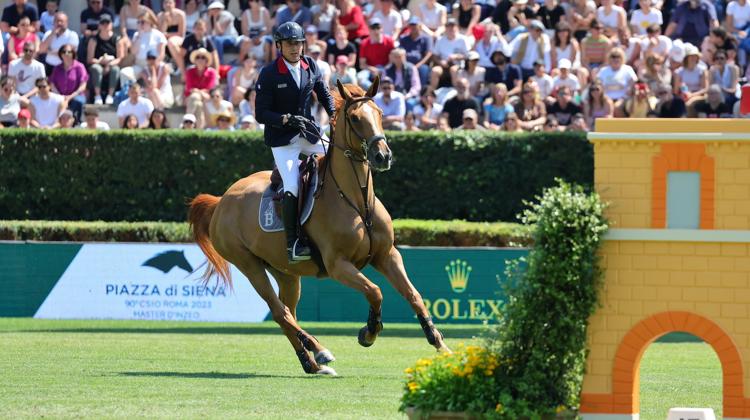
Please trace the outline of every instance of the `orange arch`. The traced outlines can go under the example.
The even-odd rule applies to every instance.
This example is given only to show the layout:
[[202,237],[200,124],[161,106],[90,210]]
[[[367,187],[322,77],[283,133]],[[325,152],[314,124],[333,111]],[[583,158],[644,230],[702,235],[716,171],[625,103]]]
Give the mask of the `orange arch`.
[[690,333],[702,339],[712,347],[720,359],[723,376],[723,409],[724,417],[750,417],[750,399],[746,399],[743,394],[744,386],[742,361],[735,343],[723,329],[707,318],[687,312],[670,311],[657,314],[641,321],[626,334],[617,350],[613,363],[612,385],[612,394],[583,394],[581,400],[581,413],[592,413],[634,414],[639,412],[639,367],[642,356],[649,344],[667,333],[678,331]]

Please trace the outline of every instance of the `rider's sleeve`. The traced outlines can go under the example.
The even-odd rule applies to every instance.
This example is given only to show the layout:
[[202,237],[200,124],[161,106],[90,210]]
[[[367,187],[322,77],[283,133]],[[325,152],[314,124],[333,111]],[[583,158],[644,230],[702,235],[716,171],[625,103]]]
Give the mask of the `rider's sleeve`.
[[256,121],[262,124],[278,126],[283,126],[283,114],[275,112],[271,109],[273,104],[273,90],[272,75],[268,74],[267,70],[263,69],[256,82],[255,115]]
[[324,81],[322,77],[318,77],[315,83],[314,88],[317,95],[318,101],[322,104],[326,111],[329,117],[333,117],[335,113],[335,106],[333,98],[327,85]]

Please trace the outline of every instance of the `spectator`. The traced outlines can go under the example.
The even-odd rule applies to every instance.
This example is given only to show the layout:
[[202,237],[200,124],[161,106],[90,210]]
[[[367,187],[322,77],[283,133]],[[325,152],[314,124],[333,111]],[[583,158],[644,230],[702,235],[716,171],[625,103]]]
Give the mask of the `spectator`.
[[137,120],[136,127],[146,127],[148,124],[150,115],[154,109],[154,105],[149,99],[140,96],[141,92],[141,86],[137,83],[132,83],[128,89],[128,99],[120,103],[117,110],[118,121],[121,127],[129,128],[130,123],[126,124],[126,117],[133,115]]
[[[447,20],[445,34],[438,39],[433,48],[433,61],[436,65],[432,68],[432,72],[430,78],[430,85],[433,89],[437,89],[441,84],[442,75],[448,75],[450,67],[463,59],[471,48],[471,41],[466,37],[459,33],[457,27],[457,21],[452,17]],[[460,114],[456,119],[460,121]]]
[[142,71],[138,78],[144,82],[146,96],[151,100],[156,109],[160,109],[171,108],[174,104],[175,100],[171,83],[171,67],[163,62],[157,62],[158,54],[156,51],[150,51],[147,55],[147,65]]
[[76,119],[80,119],[83,106],[86,102],[85,93],[89,76],[83,64],[74,58],[76,53],[73,45],[64,45],[59,49],[58,54],[62,59],[62,63],[54,68],[51,74],[50,79],[53,91],[62,95],[65,97],[65,101]]
[[726,15],[725,28],[730,32],[737,35],[739,39],[744,39],[747,35],[747,29],[750,22],[750,5],[747,0],[731,0],[726,9]]
[[516,113],[512,112],[512,113],[508,114],[504,122],[503,127],[503,131],[515,133],[519,133],[524,131],[520,125],[519,119]]
[[[572,37],[570,33],[570,28],[563,19],[566,17],[566,11],[564,7],[560,5],[558,0],[544,0],[543,5],[539,7],[537,15],[538,18],[546,28],[556,28],[563,22],[567,27],[569,32],[569,36]],[[554,64],[556,61],[552,60]]]
[[39,41],[35,29],[31,24],[29,18],[25,16],[22,16],[19,21],[17,26],[18,30],[15,34],[10,35],[8,42],[8,60],[12,61],[23,55],[23,49],[26,44],[30,44],[34,46],[35,51],[39,48]]
[[675,94],[680,94],[690,110],[692,104],[695,100],[700,99],[706,94],[709,85],[708,72],[705,64],[700,61],[700,53],[697,47],[687,44],[685,56],[683,60],[683,65],[674,72],[673,84],[675,89]]
[[255,119],[252,115],[246,115],[240,119],[240,125],[239,129],[242,130],[256,130],[257,128],[257,123]]
[[670,22],[664,34],[672,39],[680,39],[684,42],[690,43],[694,45],[700,45],[704,37],[708,36],[710,29],[714,23],[707,5],[698,0],[687,0],[677,5],[672,14]]
[[164,111],[160,109],[154,109],[150,115],[148,124],[147,129],[169,129],[169,123],[166,115]]
[[326,42],[320,39],[318,35],[318,28],[314,25],[308,25],[305,31],[306,50],[310,53],[310,49],[313,45],[317,46],[321,57],[325,57],[325,54],[327,46]]
[[447,18],[447,7],[439,3],[435,0],[426,0],[420,3],[415,11],[414,15],[424,26],[428,32],[428,35],[436,38],[441,36],[445,29]]
[[[120,9],[120,25],[122,38],[128,39],[132,39],[136,32],[140,31],[139,21],[144,13],[150,12],[153,13],[149,8],[141,4],[141,0],[128,0],[127,4]],[[156,26],[156,22],[152,25]]]
[[547,74],[545,70],[545,65],[543,61],[538,61],[534,63],[534,75],[529,78],[536,83],[539,88],[539,97],[544,101],[548,101],[550,96],[553,92],[553,81],[552,77]]
[[75,122],[75,118],[71,110],[66,110],[61,113],[56,122],[52,128],[69,129],[74,127]]
[[468,108],[463,111],[462,116],[463,124],[456,128],[456,130],[475,130],[482,131],[487,129],[478,123],[478,115],[475,109]]
[[167,41],[165,36],[156,28],[158,23],[155,15],[150,10],[139,16],[138,21],[139,31],[133,35],[131,47],[131,52],[135,59],[135,64],[131,67],[126,67],[121,70],[121,84],[131,83],[137,80],[138,75],[148,66],[147,54],[151,51],[155,51],[157,55],[156,60],[157,64],[163,62],[165,55]]
[[254,117],[255,112],[254,108],[255,100],[255,90],[253,85],[243,94],[243,100],[238,104],[239,111],[239,115],[240,119],[244,118],[244,117],[249,115]]
[[15,89],[15,80],[6,76],[2,76],[0,79],[0,103],[0,124],[4,127],[11,127],[17,124],[18,115],[22,107],[28,107],[28,100],[17,93]]
[[571,122],[573,115],[583,112],[583,109],[578,105],[573,102],[572,92],[569,88],[564,86],[557,90],[556,101],[551,105],[547,105],[547,117],[555,116],[555,120],[560,126],[567,127]]
[[712,84],[708,89],[706,99],[697,100],[695,104],[695,109],[698,118],[732,118],[733,116],[732,107],[728,106],[724,99],[722,88],[719,84]]
[[124,129],[137,129],[141,128],[138,123],[138,119],[135,115],[129,114],[122,118],[121,119],[121,128]]
[[724,50],[727,54],[727,61],[736,63],[738,46],[736,41],[732,35],[727,32],[724,28],[721,27],[711,28],[709,35],[703,41],[701,48],[704,62],[710,64],[714,64],[713,57],[718,50]]
[[406,60],[410,63],[414,65],[418,72],[420,80],[420,84],[425,85],[429,83],[429,78],[430,68],[428,64],[431,60],[432,56],[432,37],[424,34],[422,29],[423,25],[419,22],[419,18],[412,16],[408,22],[408,29],[409,33],[399,38],[399,46],[406,52]]
[[248,57],[252,57],[261,67],[271,61],[273,57],[273,45],[270,37],[253,34],[248,40],[241,42],[240,52],[239,57],[242,62]]
[[333,39],[329,40],[329,44],[327,47],[328,61],[330,65],[334,65],[339,56],[343,55],[348,58],[348,63],[355,64],[357,57],[357,50],[355,44],[347,40],[347,35],[346,28],[338,24],[335,30]]
[[640,44],[640,56],[641,60],[650,55],[654,55],[660,58],[664,61],[671,50],[672,46],[672,42],[668,36],[661,35],[661,27],[658,25],[653,25],[647,28],[647,34]]
[[373,12],[370,16],[370,20],[377,19],[382,22],[382,33],[394,39],[398,38],[404,25],[401,15],[393,6],[393,0],[381,0],[379,9]]
[[379,93],[375,95],[374,100],[377,106],[383,111],[382,120],[383,129],[402,131],[404,130],[404,123],[403,121],[406,110],[405,98],[402,93],[394,90],[394,85],[393,80],[386,76],[381,80]]
[[158,30],[164,34],[167,40],[166,46],[171,58],[176,59],[179,57],[180,49],[186,35],[186,16],[184,12],[176,7],[175,0],[163,0],[163,11],[159,13],[157,17],[158,23]]
[[179,58],[175,59],[180,73],[185,75],[186,65],[192,56],[193,52],[200,49],[204,49],[209,55],[209,66],[213,65],[214,69],[218,72],[220,62],[218,54],[211,39],[207,36],[206,31],[207,25],[204,20],[198,20],[194,26],[194,31],[187,35],[181,47]]
[[52,68],[61,64],[62,60],[58,53],[64,45],[68,45],[72,46],[74,51],[77,51],[79,40],[78,34],[68,28],[68,18],[66,14],[62,12],[58,12],[55,16],[54,23],[54,27],[46,32],[40,45],[39,54],[46,54],[45,58],[45,62],[47,66],[46,70],[49,74]]
[[484,97],[487,93],[484,84],[486,69],[478,65],[479,61],[479,54],[475,51],[469,51],[464,58],[462,69],[457,65],[451,66],[451,80],[453,85],[460,78],[464,78],[470,81],[470,90],[472,96],[479,97]]
[[256,62],[253,56],[248,55],[243,62],[243,66],[234,73],[231,86],[232,86],[231,101],[234,105],[238,105],[243,99],[247,91],[253,87],[258,76],[258,70],[256,66]]
[[420,103],[415,106],[412,111],[415,117],[415,124],[423,130],[433,129],[437,128],[439,118],[442,112],[443,108],[439,103],[436,103],[436,96],[433,90],[426,86],[421,89],[421,96]]
[[588,132],[589,130],[587,125],[586,120],[583,114],[577,114],[572,117],[570,125],[567,127],[565,131],[570,132]]
[[[391,51],[389,55],[390,63],[384,68],[384,75],[392,80],[396,91],[403,93],[406,101],[411,101],[415,102],[418,100],[421,88],[421,84],[418,72],[415,66],[407,61],[406,56],[406,51],[401,48],[396,48]],[[482,79],[484,75],[482,72]]]
[[[588,79],[588,72],[585,68],[581,68],[581,55],[580,46],[577,41],[572,35],[570,27],[566,22],[561,22],[556,26],[553,41],[553,47],[551,50],[551,60],[553,68],[557,70],[559,62],[564,59],[571,63],[569,70],[573,67],[573,63],[582,80]],[[550,74],[555,75],[559,72],[553,70]]]
[[625,99],[633,84],[638,78],[631,66],[624,64],[624,54],[623,50],[619,48],[614,48],[609,55],[609,64],[601,69],[597,75],[598,79],[602,82],[605,89],[606,96],[618,105],[624,99]]
[[211,130],[226,131],[235,131],[234,125],[236,117],[233,112],[224,111],[220,113],[212,115],[211,126],[207,129]]
[[542,61],[548,71],[551,67],[551,47],[549,38],[544,32],[544,26],[537,20],[532,20],[530,24],[529,32],[519,35],[512,41],[510,46],[512,51],[513,63],[520,66],[522,71],[522,80],[526,80],[534,74],[533,66],[536,61]]
[[249,38],[260,37],[271,35],[273,24],[270,13],[260,0],[253,0],[249,2],[249,7],[245,9],[241,16],[241,28],[242,34]]
[[[206,19],[208,32],[217,51],[220,62],[224,63],[224,51],[226,47],[239,48],[240,44],[244,38],[240,37],[234,25],[234,15],[230,12],[226,10],[224,4],[220,1],[212,1],[208,7]],[[281,15],[281,11],[279,11],[279,16]]]
[[17,125],[18,128],[27,129],[32,128],[31,123],[31,118],[30,113],[28,109],[21,109],[18,114]]
[[333,34],[334,24],[337,20],[339,15],[339,11],[331,1],[332,0],[319,0],[317,3],[311,6],[310,10],[313,16],[313,24],[317,27],[318,35],[321,39],[326,39]]
[[500,32],[499,27],[491,22],[486,22],[484,25],[484,32],[481,39],[474,45],[474,49],[479,55],[479,65],[487,69],[494,67],[494,63],[492,61],[492,54],[496,51],[502,51],[508,54],[510,46]]
[[[94,103],[99,105],[103,103],[108,105],[113,104],[114,93],[119,80],[120,70],[120,64],[125,55],[126,47],[126,40],[122,40],[119,35],[114,32],[111,15],[102,14],[100,18],[99,29],[94,36],[89,39],[87,49],[87,62],[89,66],[90,84],[93,91]],[[106,76],[106,94],[102,99],[102,90],[104,86],[105,77]]]
[[[586,37],[590,29],[594,28],[594,22],[596,22],[596,4],[588,0],[573,0],[570,8],[569,9],[569,22],[572,28],[574,37],[580,42]],[[600,33],[603,29],[603,26],[597,22],[598,30]]]
[[557,91],[562,87],[567,87],[575,96],[579,93],[581,89],[580,83],[577,77],[570,72],[571,66],[571,61],[565,58],[559,61],[557,67],[559,72],[557,76],[553,77],[552,86],[553,91]]
[[543,132],[557,132],[561,131],[560,129],[560,125],[555,115],[548,115],[545,123],[542,129]]
[[202,11],[198,0],[186,0],[184,3],[185,7],[186,21],[186,33],[189,34],[195,32],[195,27],[196,23],[201,22],[205,22],[201,17]]
[[653,114],[656,108],[658,101],[651,93],[652,92],[648,84],[641,81],[634,84],[633,91],[629,98],[624,101],[621,106],[615,109],[614,116],[620,118],[646,118]]
[[667,67],[662,65],[662,62],[660,57],[656,55],[650,55],[645,58],[645,63],[640,72],[640,79],[649,85],[650,91],[655,91],[657,86],[665,83],[671,85],[672,79],[672,73]]
[[522,80],[522,76],[520,67],[514,64],[510,63],[510,58],[505,51],[497,50],[492,55],[492,60],[496,67],[487,69],[485,76],[485,84],[492,84],[501,83],[508,87],[508,96],[510,97],[519,95],[521,91]]
[[47,0],[45,6],[46,10],[40,15],[39,24],[38,30],[43,34],[54,27],[54,17],[58,10],[59,3],[58,0]]
[[655,116],[659,118],[681,118],[686,116],[686,107],[684,101],[680,98],[673,95],[671,86],[665,84],[658,87],[656,95],[659,100],[656,106]]
[[413,112],[412,113],[411,111],[406,113],[404,117],[404,121],[405,127],[404,131],[411,132],[415,132],[422,131],[416,124],[416,118]]
[[96,107],[90,106],[85,106],[83,113],[84,117],[84,121],[78,127],[84,129],[99,130],[110,130],[110,126],[105,122],[99,121],[99,113]]
[[[291,21],[295,22],[303,28],[307,27],[308,25],[312,23],[313,17],[311,12],[308,7],[304,6],[300,0],[286,0],[286,6],[283,6],[277,10],[275,26],[277,27],[282,24]],[[209,7],[209,11],[212,6],[218,3],[223,7],[222,3],[218,1],[214,1]]]
[[632,33],[636,35],[646,35],[647,29],[653,25],[658,25],[660,28],[663,24],[663,19],[661,10],[652,7],[654,3],[654,0],[637,0],[640,8],[633,11],[630,20],[630,25],[632,29]]
[[596,80],[588,87],[588,97],[584,104],[585,125],[593,130],[595,129],[595,121],[599,118],[610,118],[613,116],[614,108],[613,101],[604,94],[603,82],[600,80]]
[[84,39],[89,39],[95,36],[99,30],[99,25],[101,21],[101,16],[106,15],[110,17],[110,22],[115,14],[113,10],[103,4],[103,0],[88,0],[88,7],[81,12],[80,17],[80,33]]
[[8,73],[10,77],[14,78],[17,84],[17,92],[28,99],[36,93],[35,80],[46,76],[44,65],[33,58],[37,49],[33,43],[27,43],[23,48],[23,56],[12,61],[9,66]]
[[234,115],[234,107],[231,102],[223,99],[222,95],[221,88],[217,87],[210,90],[209,100],[204,101],[204,109],[205,115],[209,123],[207,128],[216,128],[217,115],[223,115],[228,113]]
[[474,0],[459,0],[457,9],[455,6],[452,12],[452,17],[455,18],[458,24],[459,32],[465,36],[473,36],[473,32],[474,28],[479,22],[481,14],[481,5],[476,4]]
[[26,0],[14,0],[13,3],[4,8],[0,20],[0,31],[14,36],[18,31],[18,24],[20,21],[21,17],[28,17],[35,31],[39,31],[39,17],[37,8],[33,4],[29,4]]
[[725,51],[719,49],[714,56],[714,62],[709,71],[709,83],[719,85],[724,93],[724,100],[731,109],[737,99],[737,95],[739,92],[739,68],[733,63],[729,63],[727,59],[727,55]]
[[340,7],[340,14],[338,20],[339,25],[346,28],[349,40],[352,41],[366,37],[368,34],[367,24],[361,8],[357,5],[355,0],[338,0]]
[[484,117],[483,124],[487,129],[500,130],[504,123],[507,116],[514,112],[513,106],[509,104],[508,97],[508,91],[506,85],[501,83],[498,83],[491,86],[490,91],[490,97],[485,101],[484,108]]
[[322,80],[328,86],[330,79],[332,73],[331,68],[327,62],[322,60],[321,57],[323,56],[320,48],[316,43],[307,49],[307,51],[310,56],[317,64],[321,74]]
[[593,79],[600,67],[604,66],[607,57],[612,46],[612,41],[604,35],[602,24],[595,20],[591,24],[589,35],[581,42],[581,65],[590,72]]
[[443,115],[442,114],[438,120],[438,123],[437,130],[443,132],[451,132],[452,130],[448,122],[448,120],[447,116]]
[[56,124],[58,116],[66,109],[65,99],[62,95],[52,92],[49,80],[45,77],[36,79],[35,84],[37,92],[30,100],[29,108],[32,116],[32,126],[39,128],[52,128]]
[[185,114],[183,117],[182,122],[180,126],[181,129],[195,129],[196,118],[195,115],[191,114]]
[[546,119],[546,108],[544,102],[537,98],[538,92],[527,82],[522,89],[522,94],[520,99],[516,104],[514,108],[519,120],[519,124],[524,131],[535,131],[540,130]]
[[627,29],[627,18],[624,8],[614,4],[614,0],[601,0],[600,2],[601,6],[597,8],[596,18],[604,27],[604,33],[610,37],[615,36],[623,29]]
[[339,55],[335,63],[335,70],[332,74],[329,83],[332,88],[336,86],[337,80],[341,80],[341,84],[357,84],[357,77],[356,72],[353,68],[349,67],[349,61],[346,55]]
[[456,128],[462,125],[463,111],[470,108],[476,111],[480,110],[479,104],[475,98],[471,96],[468,79],[460,79],[456,81],[455,89],[457,93],[454,97],[446,101],[443,107],[443,116],[447,116],[449,125],[452,128]]
[[190,61],[195,65],[185,72],[185,89],[184,94],[187,99],[186,111],[196,116],[196,128],[203,128],[206,120],[205,115],[203,110],[205,102],[210,98],[209,91],[217,86],[219,81],[218,73],[215,69],[210,67],[211,63],[211,55],[206,49],[201,48],[192,52],[190,56]]
[[388,62],[390,52],[394,47],[394,40],[388,36],[383,35],[381,21],[374,17],[370,22],[369,37],[363,40],[360,46],[359,56],[360,58],[359,65],[361,70],[358,74],[359,85],[365,89],[369,88],[371,81],[381,70]]

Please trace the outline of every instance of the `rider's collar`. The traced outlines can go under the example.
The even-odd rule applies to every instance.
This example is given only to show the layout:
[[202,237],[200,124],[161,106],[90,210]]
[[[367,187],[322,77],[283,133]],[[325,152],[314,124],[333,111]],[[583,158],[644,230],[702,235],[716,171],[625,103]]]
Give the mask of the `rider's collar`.
[[[286,60],[284,60],[282,56],[279,56],[276,61],[277,69],[280,74],[290,74],[287,64]],[[307,70],[309,66],[303,56],[298,63],[302,69]],[[293,65],[290,62],[289,65]]]

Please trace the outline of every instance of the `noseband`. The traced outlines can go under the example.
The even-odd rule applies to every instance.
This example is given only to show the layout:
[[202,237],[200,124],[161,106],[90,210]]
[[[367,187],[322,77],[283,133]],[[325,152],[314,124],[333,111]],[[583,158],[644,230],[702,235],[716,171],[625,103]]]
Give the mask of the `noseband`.
[[373,145],[381,141],[385,141],[386,137],[382,134],[377,134],[370,137],[366,138],[359,132],[353,123],[349,113],[349,109],[356,104],[370,101],[374,102],[373,98],[366,96],[362,96],[346,101],[343,111],[345,124],[349,126],[361,143],[362,155],[358,157],[354,150],[349,133],[349,131],[346,131],[347,135],[345,139],[346,144],[346,148],[333,144],[338,148],[342,149],[344,153],[349,159],[368,164],[368,173],[369,171],[369,165],[368,152]]

